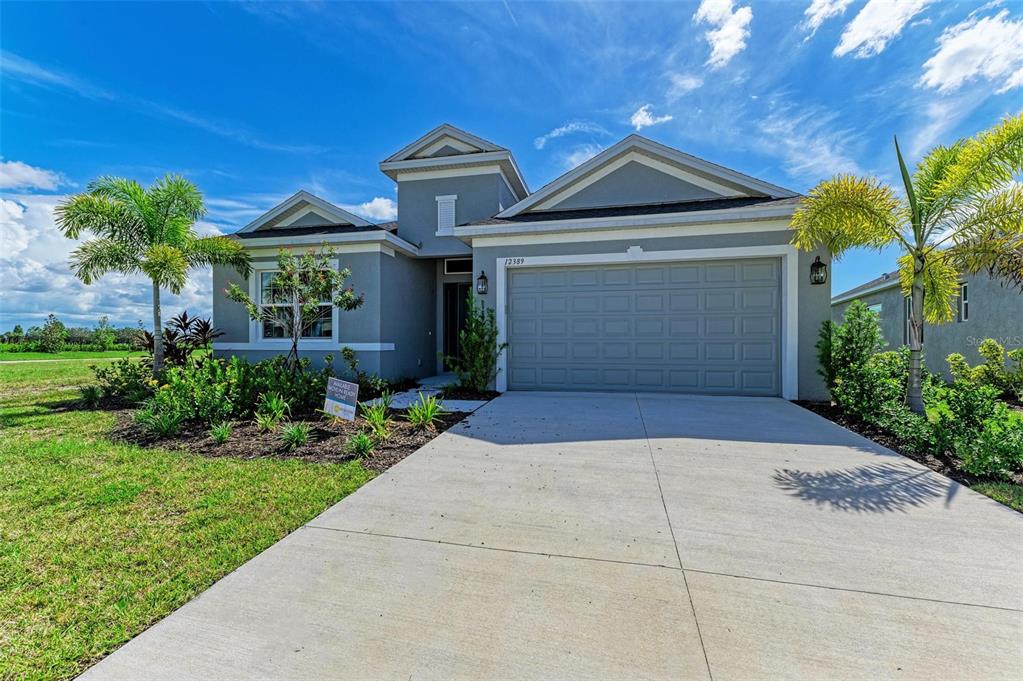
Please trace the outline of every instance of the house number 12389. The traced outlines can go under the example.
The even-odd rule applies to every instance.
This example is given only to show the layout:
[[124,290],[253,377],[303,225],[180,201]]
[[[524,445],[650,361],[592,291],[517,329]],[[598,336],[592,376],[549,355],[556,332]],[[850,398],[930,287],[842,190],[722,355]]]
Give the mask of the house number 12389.
[[505,263],[507,266],[520,265],[525,262],[525,258],[520,257],[518,258],[506,258]]

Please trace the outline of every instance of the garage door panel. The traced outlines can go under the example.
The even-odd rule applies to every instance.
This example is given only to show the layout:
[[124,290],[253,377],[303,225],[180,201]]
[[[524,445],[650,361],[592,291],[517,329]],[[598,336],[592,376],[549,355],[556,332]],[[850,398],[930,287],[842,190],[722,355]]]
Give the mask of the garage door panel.
[[771,259],[509,270],[508,375],[510,389],[679,391],[718,394],[776,395],[780,393],[780,261]]

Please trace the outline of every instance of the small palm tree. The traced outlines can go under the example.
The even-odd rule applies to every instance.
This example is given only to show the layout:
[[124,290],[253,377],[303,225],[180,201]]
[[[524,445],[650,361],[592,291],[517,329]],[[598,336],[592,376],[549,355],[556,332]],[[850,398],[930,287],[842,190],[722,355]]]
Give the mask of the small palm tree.
[[250,269],[249,257],[240,245],[225,237],[198,237],[193,224],[205,214],[203,198],[196,186],[181,176],[169,174],[146,189],[133,180],[104,176],[89,184],[85,193],[72,196],[56,208],[56,224],[68,238],[77,239],[87,231],[96,237],[80,245],[71,255],[71,266],[76,276],[88,285],[106,273],[145,274],[152,282],[154,340],[153,373],[162,371],[164,361],[160,299],[160,290],[165,287],[177,295],[185,284],[189,269],[217,264],[231,266],[247,277]]
[[938,325],[952,320],[961,275],[986,269],[994,276],[1023,287],[1023,185],[1014,180],[1023,172],[1023,114],[1018,114],[971,138],[931,149],[910,175],[896,140],[895,147],[905,196],[876,178],[844,175],[822,182],[812,189],[792,219],[793,244],[803,250],[813,250],[824,244],[837,257],[852,247],[882,248],[898,243],[905,253],[898,260],[902,293],[911,300],[909,327],[910,367],[906,400],[913,411],[923,413],[921,386],[922,333],[924,321]]

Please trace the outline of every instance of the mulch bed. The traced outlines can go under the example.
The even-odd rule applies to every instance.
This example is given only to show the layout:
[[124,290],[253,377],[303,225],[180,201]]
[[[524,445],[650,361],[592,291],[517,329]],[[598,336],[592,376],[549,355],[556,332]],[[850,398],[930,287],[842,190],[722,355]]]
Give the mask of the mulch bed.
[[[142,430],[133,420],[133,411],[120,409],[116,414],[116,425],[112,433],[112,439],[142,446],[184,451],[195,455],[217,457],[298,459],[313,462],[343,462],[355,458],[343,450],[346,438],[357,432],[369,430],[361,416],[353,422],[338,420],[316,419],[292,419],[291,424],[303,420],[312,430],[308,444],[289,451],[283,449],[280,438],[281,428],[271,433],[261,432],[252,421],[233,422],[231,438],[225,444],[217,444],[209,436],[208,427],[198,424],[185,424],[177,436],[166,438],[156,437]],[[464,418],[467,413],[455,412],[443,414],[434,431],[414,429],[403,417],[400,411],[395,411],[390,438],[377,444],[372,455],[363,459],[363,465],[377,472],[385,471]]]
[[[857,433],[883,446],[924,465],[941,474],[967,486],[972,486],[980,482],[1005,482],[1000,479],[974,476],[963,470],[956,459],[945,454],[924,453],[915,453],[906,450],[898,438],[875,426],[845,413],[836,405],[829,403],[801,401],[795,401],[796,404],[821,416],[847,429]],[[1023,474],[1016,473],[1011,476],[1009,481],[1023,485]]]
[[501,393],[496,391],[476,391],[455,386],[448,388],[442,391],[441,398],[451,400],[474,400],[489,401],[501,395]]

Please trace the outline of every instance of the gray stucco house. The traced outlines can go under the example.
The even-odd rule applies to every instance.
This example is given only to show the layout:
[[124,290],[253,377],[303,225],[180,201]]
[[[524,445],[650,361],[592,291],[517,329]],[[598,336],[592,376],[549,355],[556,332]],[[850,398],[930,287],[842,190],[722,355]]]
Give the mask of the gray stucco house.
[[537,191],[531,193],[509,150],[449,125],[441,125],[381,162],[380,169],[397,183],[397,222],[374,225],[306,192],[299,192],[232,235],[250,249],[256,270],[247,282],[226,268],[214,268],[214,323],[226,333],[215,345],[216,355],[240,354],[256,359],[287,351],[288,343],[274,329],[250,321],[241,306],[226,299],[224,289],[233,281],[257,297],[272,273],[278,248],[305,249],[327,242],[337,253],[338,265],[352,268],[354,287],[365,294],[365,306],[351,313],[324,308],[322,319],[301,342],[301,353],[317,358],[346,346],[356,349],[363,367],[388,378],[429,376],[444,370],[439,354],[456,355],[467,295],[484,276],[487,290],[478,297],[496,311],[502,341],[507,341],[495,387],[499,390],[592,390],[661,391],[815,399],[827,397],[816,369],[814,345],[819,324],[830,316],[830,285],[810,285],[809,270],[814,258],[828,253],[799,253],[790,244],[789,222],[800,198],[795,193],[632,134]]
[[[961,353],[972,366],[983,361],[978,352],[979,345],[985,338],[994,338],[1009,350],[1023,346],[1023,295],[1017,290],[982,273],[962,278],[955,319],[947,324],[937,325],[925,324],[923,337],[924,359],[930,371],[943,372],[947,379],[951,379],[946,357],[952,353]],[[832,300],[832,320],[840,323],[848,306],[855,300],[861,300],[880,316],[882,332],[888,347],[893,349],[908,344],[908,299],[903,296],[899,282],[898,271],[893,271],[835,296]]]

